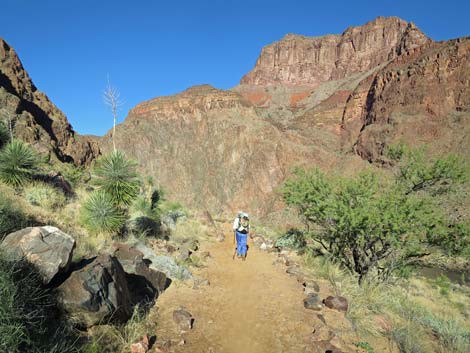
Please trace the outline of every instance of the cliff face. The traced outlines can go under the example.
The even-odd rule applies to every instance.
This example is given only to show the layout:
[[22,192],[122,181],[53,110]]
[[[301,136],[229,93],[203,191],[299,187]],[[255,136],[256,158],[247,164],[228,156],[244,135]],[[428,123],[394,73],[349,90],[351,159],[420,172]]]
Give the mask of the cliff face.
[[60,161],[73,162],[79,165],[88,163],[100,153],[97,143],[91,141],[84,137],[76,135],[62,112],[49,100],[47,96],[36,88],[15,52],[5,41],[0,38],[0,118],[14,120],[15,136],[32,144],[42,153],[49,154]]
[[[268,213],[278,209],[280,195],[276,191],[295,166],[318,167],[325,170],[333,169],[342,174],[353,174],[370,162],[383,162],[382,154],[386,145],[399,140],[412,145],[430,143],[435,152],[460,151],[468,147],[469,78],[469,39],[439,43],[432,42],[413,25],[397,18],[379,18],[362,26],[348,29],[341,35],[312,38],[291,35],[264,49],[254,70],[243,78],[240,85],[226,92],[206,85],[195,87],[174,96],[156,98],[138,105],[130,111],[126,121],[117,127],[116,145],[138,161],[143,172],[152,176],[174,198],[194,207],[216,211],[244,209],[249,212]],[[105,152],[111,149],[110,134],[101,141]]]
[[[117,127],[116,138],[116,147],[125,151],[128,156],[137,159],[143,172],[154,177],[157,182],[174,198],[192,206],[211,210],[217,212],[227,208],[234,211],[241,207],[250,212],[256,212],[276,209],[275,188],[283,181],[293,165],[317,164],[327,167],[331,162],[329,153],[299,134],[280,130],[270,122],[262,118],[251,103],[235,92],[218,90],[210,86],[205,85],[195,87],[174,96],[157,98],[141,104],[132,109],[124,123]],[[103,144],[104,151],[110,151],[112,147],[110,135],[106,135]]]
[[399,141],[412,145],[427,144],[435,152],[452,152],[461,153],[470,149],[470,123],[470,37],[451,41],[431,44],[409,51],[395,59],[377,73],[362,82],[350,97],[345,107],[343,118],[343,128],[345,135],[344,143],[347,149],[352,148],[363,158],[373,162],[380,162],[384,149],[388,144]]
[[403,52],[425,44],[429,39],[418,29],[412,24],[395,17],[380,17],[362,26],[348,28],[340,35],[330,35],[318,37],[308,37],[289,34],[281,40],[263,48],[253,70],[242,78],[240,84],[253,85],[308,85],[315,86],[326,81],[342,79],[354,73],[367,71],[395,57]]

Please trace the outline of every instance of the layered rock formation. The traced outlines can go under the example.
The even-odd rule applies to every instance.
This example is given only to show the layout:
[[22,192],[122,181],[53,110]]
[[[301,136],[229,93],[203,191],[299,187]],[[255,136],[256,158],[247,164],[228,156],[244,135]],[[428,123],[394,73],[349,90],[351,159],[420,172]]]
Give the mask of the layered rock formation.
[[407,52],[394,60],[376,74],[361,82],[349,99],[345,107],[343,118],[344,145],[347,150],[352,148],[363,158],[373,162],[380,162],[385,148],[388,144],[400,141],[410,145],[427,144],[433,153],[452,152],[466,154],[470,148],[470,37],[445,42],[429,44]]
[[[192,88],[175,96],[157,98],[139,105],[130,111],[126,121],[117,127],[116,138],[116,146],[124,151],[131,157],[137,159],[143,172],[152,175],[172,197],[186,204],[219,212],[224,206],[243,207],[253,211],[272,207],[274,189],[283,181],[293,165],[317,164],[326,167],[333,162],[328,152],[321,147],[316,146],[315,141],[295,131],[283,131],[268,120],[263,119],[251,103],[235,92],[223,91],[206,85]],[[112,145],[109,134],[103,142],[103,151],[111,151]]]
[[64,114],[51,102],[45,94],[38,90],[23,67],[21,62],[14,50],[0,37],[0,120],[12,120],[14,124],[15,136],[35,146],[41,153],[48,154],[61,161],[82,164],[88,163],[100,153],[97,143],[75,133]]
[[380,17],[362,26],[348,28],[340,35],[330,35],[318,37],[308,37],[299,35],[289,34],[281,40],[263,48],[253,70],[241,79],[241,84],[256,85],[309,85],[316,86],[323,82],[345,78],[354,73],[367,71],[389,60],[406,51],[423,45],[430,40],[414,25],[395,17]]
[[[206,85],[192,88],[175,96],[155,98],[132,109],[124,123],[117,127],[116,142],[129,156],[138,160],[143,172],[154,176],[171,197],[191,206],[216,212],[226,210],[234,211],[242,208],[250,212],[268,213],[277,210],[279,195],[276,191],[295,166],[315,166],[348,174],[355,173],[365,165],[365,161],[380,162],[386,145],[400,139],[409,144],[430,143],[435,151],[461,151],[468,143],[468,121],[469,73],[468,39],[439,43],[431,41],[414,25],[400,19],[380,17],[362,26],[349,28],[343,34],[312,38],[291,35],[264,48],[254,69],[242,79],[240,85],[226,92]],[[109,151],[111,147],[110,134],[102,140],[103,149]]]

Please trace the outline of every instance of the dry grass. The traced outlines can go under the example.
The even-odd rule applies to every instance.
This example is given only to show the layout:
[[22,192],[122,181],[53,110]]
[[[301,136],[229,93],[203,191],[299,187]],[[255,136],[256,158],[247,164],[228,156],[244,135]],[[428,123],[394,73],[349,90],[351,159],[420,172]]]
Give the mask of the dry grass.
[[453,286],[447,291],[442,291],[442,284],[414,277],[407,280],[399,280],[394,283],[388,282],[381,283],[371,282],[365,282],[361,287],[357,283],[357,279],[349,273],[327,259],[305,255],[305,265],[312,269],[315,275],[328,281],[336,295],[341,295],[349,299],[349,308],[347,316],[361,337],[376,336],[385,334],[374,319],[379,315],[390,321],[392,331],[388,332],[402,352],[411,353],[427,352],[452,353],[459,353],[470,352],[470,323],[467,318],[470,314],[469,290],[459,286]]

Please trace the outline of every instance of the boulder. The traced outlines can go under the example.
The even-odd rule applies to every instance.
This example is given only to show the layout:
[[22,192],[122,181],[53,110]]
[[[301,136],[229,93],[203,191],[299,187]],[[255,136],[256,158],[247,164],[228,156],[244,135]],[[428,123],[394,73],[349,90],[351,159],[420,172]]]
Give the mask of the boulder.
[[323,307],[321,300],[317,293],[311,293],[304,299],[303,304],[304,302],[304,307],[307,309],[318,311],[322,309]]
[[328,296],[327,298],[323,300],[323,302],[328,308],[340,311],[347,312],[348,308],[348,302],[346,298],[339,296]]
[[194,319],[191,313],[185,309],[184,308],[180,308],[180,309],[174,311],[173,314],[173,319],[179,328],[183,331],[188,331],[192,329],[194,321]]
[[86,262],[81,269],[71,273],[70,277],[63,282],[58,288],[58,295],[61,306],[64,310],[79,327],[89,327],[98,324],[110,322],[117,322],[122,323],[127,321],[132,315],[132,303],[128,288],[126,275],[122,266],[116,258],[108,255],[101,255]]
[[66,272],[70,265],[75,245],[75,241],[73,237],[52,226],[43,226],[41,227],[29,227],[7,235],[0,246],[7,255],[14,259],[19,259],[24,258],[36,267],[42,279],[44,284],[48,284],[57,274]]
[[187,280],[192,278],[192,274],[186,267],[178,265],[173,257],[169,256],[160,255],[156,255],[153,250],[142,243],[138,243],[134,245],[135,249],[139,251],[143,254],[143,258],[148,264],[149,268],[156,271],[163,272],[168,278],[173,279]]
[[143,253],[129,245],[121,243],[115,243],[113,246],[114,249],[113,254],[120,262],[126,275],[127,282],[133,305],[138,304],[152,304],[157,297],[168,287],[171,282],[163,272],[151,269],[143,258]]

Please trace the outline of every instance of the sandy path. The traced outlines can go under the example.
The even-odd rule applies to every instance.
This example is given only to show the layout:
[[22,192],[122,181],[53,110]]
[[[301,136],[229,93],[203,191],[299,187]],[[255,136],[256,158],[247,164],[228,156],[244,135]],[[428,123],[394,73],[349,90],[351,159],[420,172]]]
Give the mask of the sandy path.
[[316,318],[315,313],[304,309],[302,301],[304,297],[301,286],[296,280],[285,273],[285,267],[272,265],[275,257],[259,250],[249,241],[250,248],[247,260],[243,262],[237,259],[232,260],[233,249],[232,236],[228,232],[225,242],[208,244],[203,250],[208,250],[212,257],[206,261],[206,267],[197,271],[196,275],[209,279],[210,285],[197,289],[193,289],[184,284],[172,285],[158,300],[158,324],[157,335],[158,339],[174,339],[181,336],[172,319],[172,311],[181,306],[185,307],[195,316],[195,325],[191,332],[183,334],[186,344],[170,349],[174,352],[210,353],[259,353],[263,352],[278,353],[290,353],[303,352]]

